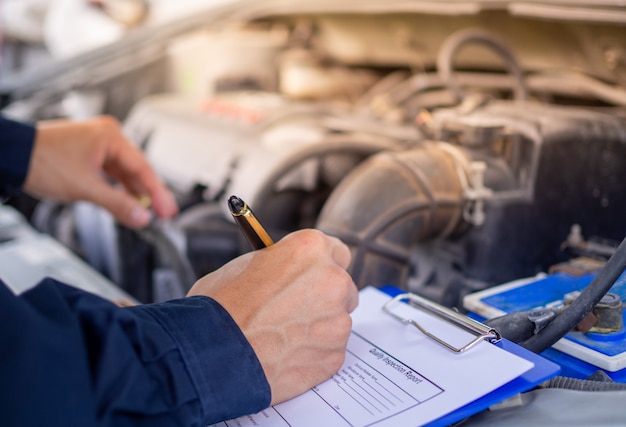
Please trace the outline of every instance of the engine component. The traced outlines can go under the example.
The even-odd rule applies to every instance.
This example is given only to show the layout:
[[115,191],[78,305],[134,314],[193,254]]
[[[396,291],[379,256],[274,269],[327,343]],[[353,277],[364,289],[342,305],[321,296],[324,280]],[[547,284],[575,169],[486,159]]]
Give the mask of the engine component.
[[477,42],[486,45],[498,53],[505,61],[510,73],[516,78],[515,95],[515,99],[520,100],[526,100],[528,97],[528,92],[522,70],[516,59],[511,53],[511,49],[502,42],[496,35],[484,30],[480,29],[469,28],[455,32],[448,37],[443,44],[438,54],[437,67],[440,76],[453,93],[457,102],[461,102],[464,98],[463,93],[459,86],[458,82],[454,79],[452,63],[458,52],[464,45]]
[[[428,123],[430,134],[440,141],[449,141],[432,147],[462,149],[469,161],[485,163],[484,186],[493,192],[491,196],[479,198],[485,214],[484,220],[472,222],[466,212],[464,228],[453,215],[438,217],[437,191],[428,190],[430,184],[447,182],[456,191],[454,201],[458,210],[466,210],[471,202],[462,192],[458,174],[453,167],[431,159],[418,161],[409,154],[394,153],[383,172],[377,171],[378,160],[351,173],[331,195],[318,223],[319,228],[338,235],[351,244],[356,255],[352,270],[360,285],[377,285],[392,284],[405,287],[445,304],[456,305],[465,293],[541,272],[566,258],[558,249],[573,224],[579,224],[591,235],[601,235],[619,241],[626,232],[626,226],[621,218],[626,206],[621,184],[626,178],[622,160],[626,154],[626,125],[619,115],[573,108],[503,101],[493,101],[468,111],[462,107],[435,111]],[[384,210],[396,204],[406,203],[422,191],[430,195],[431,204],[413,206],[413,216]],[[381,247],[386,248],[389,260],[382,265],[371,262],[380,258]],[[408,191],[405,179],[421,184]],[[435,216],[416,220],[424,211]]]
[[[464,307],[470,311],[470,316],[479,320],[504,318],[510,320],[512,315],[521,314],[538,310],[559,311],[543,329],[531,337],[523,337],[518,343],[562,365],[562,375],[584,379],[599,370],[603,370],[614,380],[622,383],[626,383],[626,349],[624,338],[626,333],[623,327],[624,312],[621,301],[626,298],[626,275],[624,271],[624,258],[619,256],[613,259],[613,265],[607,269],[577,277],[564,273],[543,275],[507,283],[469,295],[464,298]],[[622,327],[613,331],[591,331],[585,332],[574,329],[580,319],[593,308],[598,309],[603,307],[602,297],[610,288],[610,300],[616,307],[608,317],[619,316]],[[566,304],[569,296],[578,292],[585,293],[584,298],[577,297],[577,303]],[[487,322],[492,326],[497,327],[493,322]],[[614,319],[608,321],[615,325]],[[601,302],[597,306],[595,300]]]
[[459,175],[458,160],[433,142],[408,151],[393,153],[383,153],[373,157],[352,172],[335,190],[324,206],[316,227],[338,237],[351,246],[354,253],[350,271],[357,286],[391,284],[405,284],[408,279],[412,249],[416,243],[429,239],[448,237],[460,225],[463,209],[463,188]]
[[51,277],[68,284],[95,294],[115,302],[121,305],[132,305],[137,302],[131,295],[121,290],[113,283],[105,277],[97,272],[64,245],[47,235],[36,231],[19,212],[8,206],[0,205],[0,268],[3,275],[2,280],[11,290],[17,294],[24,292],[34,286],[45,277]]
[[[176,193],[182,213],[168,228],[174,238],[171,242],[158,228],[139,234],[106,220],[107,213],[93,207],[87,213],[82,205],[73,211],[82,253],[97,268],[144,303],[183,295],[197,277],[212,271],[249,249],[233,222],[225,200],[229,194],[239,194],[255,208],[255,213],[274,238],[299,228],[312,227],[328,194],[356,164],[376,152],[404,147],[415,132],[393,133],[394,129],[384,131],[341,113],[289,102],[275,94],[249,92],[227,94],[199,103],[184,97],[166,96],[147,98],[135,107],[124,127],[131,138],[139,143],[157,171]],[[114,245],[94,245],[94,241],[114,242]],[[94,219],[104,217],[94,226]],[[47,223],[49,215],[41,215]]]
[[[620,296],[610,292],[605,294],[587,315],[577,324],[576,329],[582,332],[607,333],[620,331],[623,327],[623,320],[622,315],[623,305]],[[571,305],[580,295],[580,292],[576,292],[565,296],[565,306]]]
[[[584,44],[576,39],[591,31],[589,24],[534,21],[530,23],[503,10],[477,9],[466,16],[438,16],[436,25],[420,5],[378,4],[389,13],[374,17],[356,2],[341,13],[278,12],[293,5],[252,6],[224,25],[213,25],[219,18],[193,17],[130,41],[84,57],[81,68],[73,60],[34,76],[11,79],[2,87],[18,100],[38,92],[33,112],[51,114],[67,88],[96,95],[109,92],[122,95],[124,108],[116,109],[111,97],[93,96],[99,107],[124,118],[130,102],[140,99],[125,122],[129,136],[140,144],[159,173],[175,191],[185,219],[179,223],[182,245],[197,275],[208,272],[247,248],[228,215],[225,196],[237,193],[253,206],[256,214],[276,239],[292,229],[316,226],[351,236],[355,259],[352,271],[360,284],[395,284],[447,305],[457,305],[464,294],[544,270],[566,257],[559,249],[572,224],[580,224],[587,233],[621,241],[626,227],[619,218],[625,207],[619,183],[624,180],[624,90],[618,86],[618,62],[609,70],[600,58],[607,48],[616,53],[623,29],[616,26],[597,27],[606,43],[591,38]],[[119,253],[104,257],[85,252],[90,260],[104,260],[111,277],[130,286],[151,282],[163,258],[137,236],[110,223],[94,232],[79,223],[80,234],[110,231]],[[383,212],[378,200],[389,200],[397,189],[376,178],[384,168],[385,182],[402,182],[399,193],[424,200],[413,214]],[[356,185],[348,174],[369,157],[381,151],[389,152],[369,164],[379,166],[391,159],[403,168],[366,166],[357,169],[371,185]],[[168,77],[142,71],[142,77],[129,85],[115,83],[128,72],[128,80],[145,65],[161,69],[168,62]],[[389,227],[373,237],[366,229],[367,214]],[[304,86],[287,84],[295,71],[308,75]],[[562,53],[566,48],[578,58],[574,73]],[[486,45],[498,54],[468,47],[469,43]],[[561,102],[586,105],[576,108],[546,104]],[[144,97],[163,89],[176,94]],[[372,274],[371,257],[383,268]],[[350,225],[340,215],[361,219]],[[492,32],[481,31],[487,17]],[[223,61],[202,60],[219,54]],[[441,172],[446,180],[435,185]],[[539,51],[536,40],[547,43]],[[390,204],[402,205],[400,196]],[[505,100],[512,91],[515,102]]]

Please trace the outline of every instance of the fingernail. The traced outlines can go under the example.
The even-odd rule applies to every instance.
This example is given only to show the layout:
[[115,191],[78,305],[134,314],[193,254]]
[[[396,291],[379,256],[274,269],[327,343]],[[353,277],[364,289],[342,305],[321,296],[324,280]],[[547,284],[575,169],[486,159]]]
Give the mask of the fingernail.
[[131,223],[138,227],[144,226],[148,224],[151,218],[151,213],[146,209],[140,206],[137,206],[132,209],[131,214]]

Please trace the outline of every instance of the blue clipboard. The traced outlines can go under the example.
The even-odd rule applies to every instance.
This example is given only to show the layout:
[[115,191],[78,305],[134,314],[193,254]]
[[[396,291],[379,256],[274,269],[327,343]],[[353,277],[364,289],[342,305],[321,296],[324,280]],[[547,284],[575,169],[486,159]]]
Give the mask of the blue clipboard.
[[[503,339],[497,343],[492,344],[534,363],[534,367],[515,379],[495,390],[472,402],[426,425],[430,427],[446,426],[464,419],[480,412],[494,405],[518,394],[529,390],[549,379],[559,374],[561,367],[547,359],[524,348],[506,339]],[[393,286],[384,286],[379,289],[393,297],[405,292],[405,291]]]

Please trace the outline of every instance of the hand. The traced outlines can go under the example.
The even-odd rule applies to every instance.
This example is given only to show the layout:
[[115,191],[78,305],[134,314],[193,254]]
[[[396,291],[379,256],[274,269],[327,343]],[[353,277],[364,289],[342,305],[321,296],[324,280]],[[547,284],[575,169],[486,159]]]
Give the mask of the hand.
[[[138,200],[138,196],[149,196],[155,214],[162,218],[168,218],[176,214],[178,209],[172,195],[156,175],[140,151],[125,138],[117,121],[113,117],[103,116],[84,122],[78,122],[66,120],[42,121],[37,124],[37,134],[24,187],[26,192],[39,197],[46,197],[65,202],[84,200],[97,204],[110,211],[119,222],[133,228],[146,226],[150,219],[150,213]],[[102,172],[122,184],[123,188],[114,187],[106,179]]]
[[337,372],[343,363],[352,324],[349,314],[357,307],[358,291],[346,270],[352,258],[348,247],[335,238],[316,230],[302,230],[290,234],[272,246],[245,254],[197,281],[188,294],[211,296],[228,311],[245,335],[259,359],[271,388],[273,405],[294,397],[329,378]]

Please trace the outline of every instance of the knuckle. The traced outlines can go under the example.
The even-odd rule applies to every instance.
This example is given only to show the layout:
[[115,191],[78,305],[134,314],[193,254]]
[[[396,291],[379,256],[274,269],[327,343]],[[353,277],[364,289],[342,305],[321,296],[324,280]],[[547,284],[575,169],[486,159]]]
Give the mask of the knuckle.
[[327,237],[324,233],[319,230],[313,229],[306,229],[301,231],[301,235],[306,245],[310,246],[314,246],[325,245]]
[[321,250],[325,247],[324,245],[325,237],[320,231],[312,229],[303,229],[305,230],[300,230],[292,234],[289,239],[290,243],[289,247],[292,253],[292,257],[298,259],[298,258],[311,259],[319,256]]
[[348,272],[337,265],[333,265],[331,273],[329,275],[329,281],[337,290],[341,292],[343,296],[346,296],[350,291],[352,289],[353,283],[352,279]]
[[332,375],[339,371],[343,364],[345,360],[345,351],[340,351],[342,352],[337,352],[335,353],[329,358],[328,365],[330,371],[330,375]]
[[97,128],[100,135],[105,138],[113,137],[121,133],[121,127],[119,121],[115,117],[107,115],[102,115],[95,119],[95,123],[97,124]]
[[337,330],[340,335],[344,341],[344,345],[346,343],[352,329],[352,318],[348,315],[346,315],[342,317],[342,319],[338,322],[337,326]]
[[334,306],[347,307],[349,302],[354,299],[353,293],[357,291],[350,275],[343,269],[337,266],[329,266],[325,275],[325,279],[319,284],[321,285],[320,292],[322,292],[326,301]]
[[119,129],[120,125],[118,121],[115,117],[108,115],[100,115],[96,120],[103,130],[115,130]]

